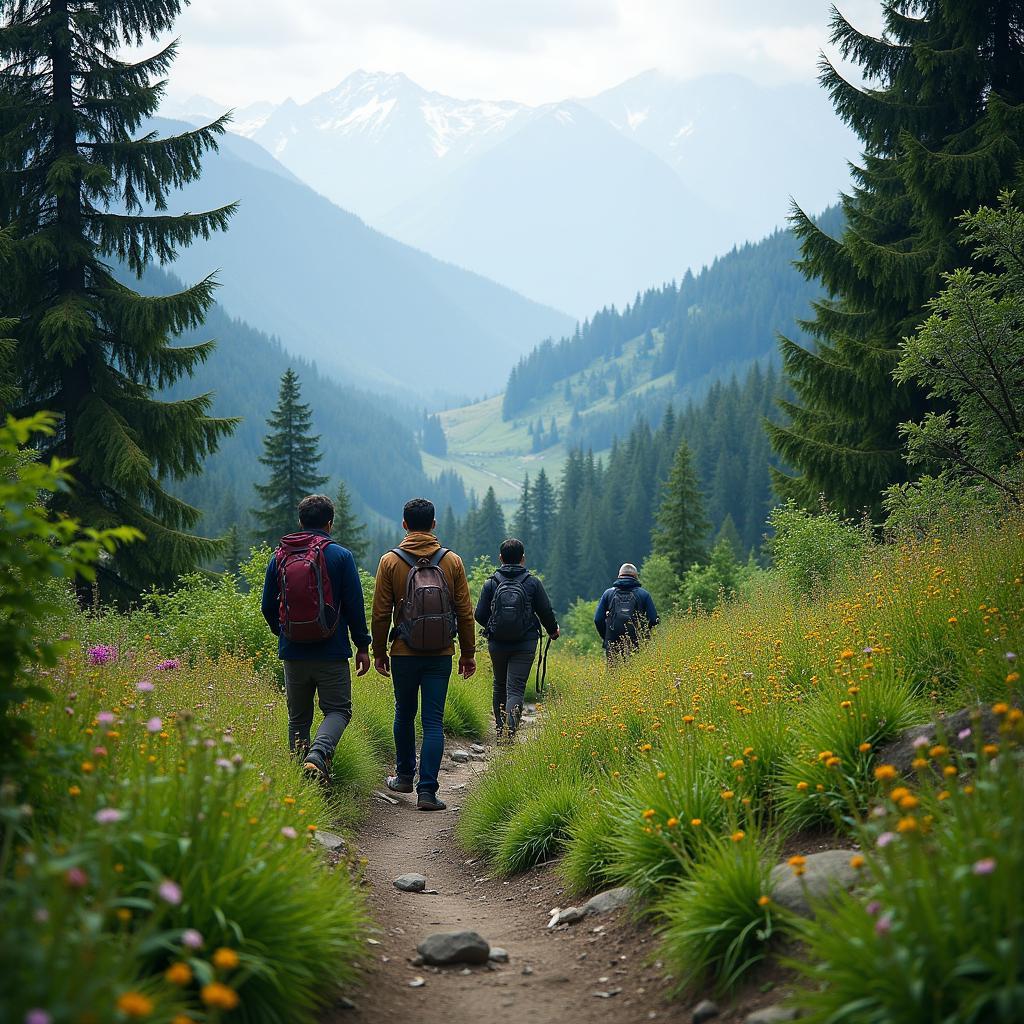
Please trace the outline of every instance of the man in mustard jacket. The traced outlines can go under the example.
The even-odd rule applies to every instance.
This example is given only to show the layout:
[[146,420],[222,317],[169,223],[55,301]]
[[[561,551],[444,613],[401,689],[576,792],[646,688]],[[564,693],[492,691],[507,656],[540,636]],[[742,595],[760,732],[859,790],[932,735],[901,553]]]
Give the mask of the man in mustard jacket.
[[396,708],[394,726],[396,753],[396,774],[387,778],[387,786],[395,792],[412,793],[416,774],[415,719],[419,704],[423,736],[420,753],[417,807],[423,810],[444,810],[446,805],[437,798],[439,768],[444,749],[443,718],[445,702],[453,663],[455,636],[459,643],[458,674],[468,680],[476,671],[474,618],[467,577],[462,560],[456,553],[443,548],[433,533],[436,526],[434,505],[428,499],[418,498],[407,502],[402,513],[406,536],[399,547],[382,555],[376,575],[371,627],[374,662],[377,673],[392,677]]

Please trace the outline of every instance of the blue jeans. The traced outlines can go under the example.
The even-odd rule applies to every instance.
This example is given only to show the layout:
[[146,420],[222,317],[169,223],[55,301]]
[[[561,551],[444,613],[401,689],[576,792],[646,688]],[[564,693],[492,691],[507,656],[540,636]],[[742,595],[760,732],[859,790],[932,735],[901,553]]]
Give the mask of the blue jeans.
[[438,774],[444,749],[443,714],[453,660],[451,656],[395,656],[390,660],[396,705],[394,735],[396,750],[396,773],[401,779],[411,781],[416,774],[416,754],[415,719],[422,691],[421,719],[423,735],[419,761],[418,792],[436,794],[438,787]]

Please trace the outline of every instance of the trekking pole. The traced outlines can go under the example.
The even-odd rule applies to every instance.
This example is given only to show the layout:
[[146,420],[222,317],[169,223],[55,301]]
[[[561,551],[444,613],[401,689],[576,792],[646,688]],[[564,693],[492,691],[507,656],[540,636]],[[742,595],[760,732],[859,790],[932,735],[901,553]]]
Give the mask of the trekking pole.
[[535,688],[538,698],[545,692],[546,686],[547,662],[548,652],[550,648],[553,638],[548,635],[543,651],[538,657],[535,684]]

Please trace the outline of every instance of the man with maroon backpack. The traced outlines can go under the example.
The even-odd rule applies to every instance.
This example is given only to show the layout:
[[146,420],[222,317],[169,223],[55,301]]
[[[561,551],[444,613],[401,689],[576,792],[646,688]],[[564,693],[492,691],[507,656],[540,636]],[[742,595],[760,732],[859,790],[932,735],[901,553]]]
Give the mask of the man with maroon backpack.
[[468,680],[476,671],[473,611],[464,564],[457,554],[442,547],[432,532],[436,526],[434,505],[426,499],[418,498],[405,503],[402,522],[407,534],[399,547],[383,554],[377,571],[372,612],[372,637],[375,668],[381,675],[393,677],[396,707],[394,731],[396,750],[396,774],[387,778],[387,787],[396,792],[413,793],[416,772],[415,723],[419,703],[423,731],[420,755],[417,806],[426,811],[445,809],[445,803],[437,798],[439,770],[444,747],[443,716],[457,635],[460,649],[458,673]]
[[[303,771],[321,781],[328,782],[336,747],[352,716],[349,634],[356,649],[356,674],[361,677],[369,670],[369,642],[361,585],[352,552],[330,539],[335,509],[330,497],[310,494],[298,504],[300,531],[283,537],[267,568],[260,609],[270,628],[278,637],[279,658],[283,661],[289,722],[289,747],[303,759]],[[313,741],[309,742],[316,696],[324,717]]]

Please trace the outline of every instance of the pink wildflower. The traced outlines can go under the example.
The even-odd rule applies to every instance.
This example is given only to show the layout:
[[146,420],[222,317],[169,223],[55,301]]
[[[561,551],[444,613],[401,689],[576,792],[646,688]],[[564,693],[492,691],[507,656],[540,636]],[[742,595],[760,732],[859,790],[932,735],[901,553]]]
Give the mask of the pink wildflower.
[[106,711],[102,711],[97,714],[97,723],[105,725],[113,724],[115,720],[115,716],[112,712]]
[[102,665],[107,664],[116,660],[118,652],[116,647],[110,645],[98,644],[87,649],[87,657],[90,664],[95,665]]
[[876,841],[876,845],[880,848],[884,848],[896,839],[897,837],[896,833],[887,830],[879,835]]
[[886,935],[891,931],[892,923],[891,915],[886,914],[879,918],[876,922],[874,931],[878,935]]
[[52,1018],[50,1014],[41,1008],[34,1008],[27,1011],[24,1018],[24,1024],[52,1024]]
[[95,821],[100,824],[110,824],[115,823],[123,819],[124,815],[120,810],[110,807],[106,807],[97,811],[94,816]]
[[154,684],[148,680],[143,680],[136,684],[137,691],[142,692],[152,692],[154,688]]
[[972,866],[972,873],[976,875],[987,875],[991,874],[995,871],[997,863],[995,858],[990,857],[978,860]]
[[147,721],[146,726],[147,730],[151,733],[157,733],[161,731],[163,726],[161,718],[154,716]]
[[73,888],[77,889],[84,888],[88,883],[88,877],[85,871],[81,867],[75,866],[68,869],[65,873],[65,881],[69,888]]
[[179,659],[174,658],[170,659],[167,659],[158,663],[155,667],[157,671],[165,671],[178,669],[180,667],[180,663]]
[[198,949],[203,946],[204,940],[202,934],[196,929],[189,928],[182,932],[180,940],[183,946],[192,949]]
[[167,903],[175,906],[181,903],[182,893],[180,886],[172,880],[166,879],[158,886],[158,895]]
[[295,839],[297,836],[297,832],[293,827],[289,826],[283,826],[280,831],[282,835],[286,838],[291,839]]

